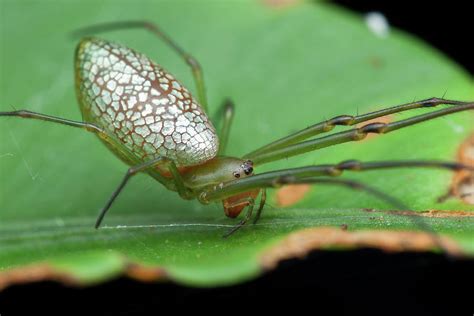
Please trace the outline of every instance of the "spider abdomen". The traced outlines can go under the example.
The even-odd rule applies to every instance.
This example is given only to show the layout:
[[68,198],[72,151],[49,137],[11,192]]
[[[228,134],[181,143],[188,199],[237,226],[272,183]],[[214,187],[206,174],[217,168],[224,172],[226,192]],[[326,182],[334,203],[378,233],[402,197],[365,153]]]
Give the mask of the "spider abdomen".
[[131,152],[144,161],[160,156],[172,159],[180,166],[196,165],[209,160],[216,156],[218,149],[218,140],[215,129],[204,111],[186,88],[161,67],[144,55],[124,46],[97,38],[86,38],[79,43],[76,53],[75,65],[77,94],[84,120],[99,125],[122,142]]

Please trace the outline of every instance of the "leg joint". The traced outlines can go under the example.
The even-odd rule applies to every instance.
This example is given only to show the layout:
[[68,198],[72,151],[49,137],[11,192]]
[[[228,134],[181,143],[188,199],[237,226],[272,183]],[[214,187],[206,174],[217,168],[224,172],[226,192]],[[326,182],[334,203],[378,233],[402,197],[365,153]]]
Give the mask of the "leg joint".
[[198,61],[192,56],[188,54],[187,53],[184,57],[188,65],[192,67],[193,69],[193,70],[201,72],[201,67]]
[[358,141],[363,139],[366,138],[367,134],[368,133],[364,131],[363,128],[359,128],[361,129],[356,129],[352,131],[351,136],[350,136],[353,141]]
[[84,123],[84,126],[87,131],[94,132],[101,134],[105,134],[105,131],[103,129],[96,125],[92,123]]
[[371,123],[366,125],[365,125],[359,129],[362,133],[378,133],[376,134],[384,133],[385,130],[387,126],[387,124],[383,123]]
[[227,117],[231,117],[235,110],[235,107],[233,103],[230,99],[226,99],[225,102],[224,115]]
[[0,112],[5,116],[17,116],[25,118],[29,118],[34,117],[36,113],[26,110],[14,110],[16,111],[6,112]]
[[126,176],[129,177],[135,175],[137,172],[138,174],[139,169],[132,167],[130,167],[127,171],[127,172]]
[[271,186],[274,188],[276,188],[280,187],[284,185],[293,183],[296,179],[296,177],[291,175],[285,175],[276,178],[271,182]]
[[333,125],[344,125],[342,126],[348,125],[352,125],[354,121],[354,116],[346,115],[343,115],[335,117],[328,121],[328,124]]
[[357,160],[346,160],[348,161],[344,161],[338,164],[336,167],[339,170],[361,170],[361,162]]
[[420,102],[424,107],[433,107],[443,103],[446,100],[435,97],[434,97],[427,99]]

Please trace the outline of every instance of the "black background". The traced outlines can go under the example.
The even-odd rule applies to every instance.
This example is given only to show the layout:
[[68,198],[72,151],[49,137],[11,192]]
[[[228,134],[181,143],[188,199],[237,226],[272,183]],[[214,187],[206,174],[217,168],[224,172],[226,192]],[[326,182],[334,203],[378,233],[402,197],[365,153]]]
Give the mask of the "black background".
[[[444,256],[427,253],[386,254],[380,251],[367,249],[350,252],[327,252],[315,251],[304,260],[291,260],[282,263],[278,269],[250,282],[231,287],[208,289],[189,288],[167,283],[144,284],[126,279],[119,279],[97,286],[83,289],[67,287],[51,282],[12,286],[0,294],[0,312],[1,316],[17,314],[30,309],[36,314],[56,312],[90,314],[96,312],[113,315],[145,313],[158,314],[171,307],[175,312],[184,310],[225,313],[234,312],[244,314],[256,312],[262,309],[266,314],[278,311],[282,313],[339,314],[356,315],[360,314],[399,315],[473,315],[474,311],[474,260],[451,259]],[[384,13],[391,25],[416,35],[445,53],[473,74],[474,68],[472,43],[473,39],[473,19],[467,2],[401,1],[355,1],[344,0],[335,2],[361,13],[376,11]]]
[[474,10],[472,9],[473,3],[469,1],[390,1],[365,0],[340,0],[332,2],[337,3],[357,12],[364,13],[375,11],[382,12],[387,18],[390,24],[393,26],[415,35],[442,51],[452,59],[456,61],[472,74],[474,74],[474,54],[472,46],[474,45]]

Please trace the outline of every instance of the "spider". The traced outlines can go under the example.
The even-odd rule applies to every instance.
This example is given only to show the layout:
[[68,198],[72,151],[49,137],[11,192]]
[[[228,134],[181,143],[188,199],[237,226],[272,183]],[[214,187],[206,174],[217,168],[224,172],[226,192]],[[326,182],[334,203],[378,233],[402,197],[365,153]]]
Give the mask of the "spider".
[[[80,30],[75,34],[80,35],[130,28],[139,28],[149,30],[171,47],[191,68],[197,91],[197,98],[193,97],[189,91],[167,71],[144,55],[122,45],[95,37],[85,37],[80,40],[75,53],[75,86],[83,121],[76,121],[25,110],[0,112],[0,116],[37,119],[79,128],[93,133],[118,157],[130,166],[119,185],[99,213],[95,226],[98,229],[106,213],[131,177],[141,172],[147,173],[168,189],[176,192],[184,199],[197,199],[200,203],[222,202],[225,214],[229,217],[236,218],[246,209],[245,213],[239,223],[225,233],[224,237],[229,236],[251,220],[259,195],[260,199],[253,222],[258,222],[266,200],[266,189],[292,183],[314,183],[345,186],[354,189],[363,190],[400,207],[397,200],[375,189],[358,182],[336,178],[345,171],[361,171],[378,169],[416,167],[443,168],[452,170],[465,169],[474,171],[474,167],[453,162],[412,160],[363,162],[351,160],[335,164],[315,165],[254,174],[254,168],[259,165],[335,145],[364,139],[370,133],[385,134],[448,114],[474,109],[474,102],[467,102],[434,98],[399,105],[360,115],[340,115],[316,124],[274,141],[241,157],[224,156],[235,106],[228,99],[221,107],[222,126],[219,135],[207,115],[208,108],[202,71],[199,63],[154,24],[146,21],[126,21],[93,25]],[[442,109],[389,123],[367,123],[362,126],[316,138],[318,134],[327,133],[337,126],[352,126],[388,115],[413,109],[435,107],[442,104],[451,106]]]

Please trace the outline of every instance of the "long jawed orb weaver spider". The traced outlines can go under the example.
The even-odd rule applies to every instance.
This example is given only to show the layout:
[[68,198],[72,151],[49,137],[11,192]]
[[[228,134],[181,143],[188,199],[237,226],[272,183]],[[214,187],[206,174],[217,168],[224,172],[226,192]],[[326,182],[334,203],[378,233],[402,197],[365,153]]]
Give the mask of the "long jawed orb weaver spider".
[[[146,172],[170,190],[176,191],[183,199],[196,199],[205,204],[222,201],[225,214],[234,219],[247,207],[246,212],[242,220],[223,236],[228,236],[250,221],[259,194],[260,200],[253,223],[257,221],[265,204],[266,188],[292,183],[315,183],[345,186],[354,189],[364,190],[395,205],[401,205],[397,200],[375,189],[354,181],[331,178],[340,175],[346,170],[360,171],[389,168],[424,167],[474,170],[474,167],[452,162],[430,161],[396,161],[362,162],[353,160],[329,165],[317,165],[273,171],[254,175],[253,170],[255,166],[334,145],[363,139],[370,133],[383,134],[449,114],[474,109],[474,103],[435,98],[404,104],[357,116],[342,115],[316,124],[273,142],[239,158],[224,156],[234,109],[233,104],[228,100],[222,107],[222,126],[220,134],[220,144],[214,127],[207,115],[207,102],[202,72],[199,63],[152,23],[141,21],[104,23],[78,30],[78,35],[130,28],[144,28],[159,37],[184,59],[191,68],[197,90],[197,101],[186,88],[160,66],[144,55],[122,45],[93,37],[83,38],[77,46],[75,57],[75,85],[83,121],[75,121],[24,110],[0,112],[0,116],[11,116],[36,119],[77,127],[96,134],[107,147],[130,167],[121,182],[99,214],[95,226],[99,227],[105,214],[131,177],[140,172]],[[443,104],[452,106],[439,110],[390,123],[372,123],[323,137],[306,140],[319,134],[328,132],[338,125],[351,126],[388,115],[418,108],[434,107]]]

